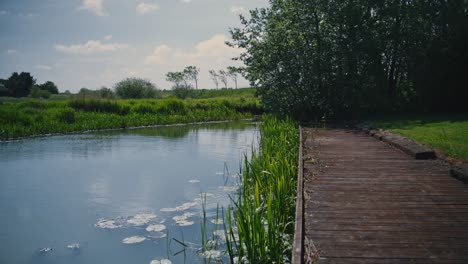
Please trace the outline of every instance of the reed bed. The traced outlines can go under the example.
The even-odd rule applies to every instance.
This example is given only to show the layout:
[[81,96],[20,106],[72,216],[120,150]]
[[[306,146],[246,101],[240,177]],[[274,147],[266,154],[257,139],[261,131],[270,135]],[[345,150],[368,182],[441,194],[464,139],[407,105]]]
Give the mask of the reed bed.
[[185,123],[210,121],[233,120],[251,117],[262,112],[261,106],[257,99],[252,98],[248,99],[241,98],[219,99],[221,98],[181,100],[169,98],[160,100],[113,100],[91,99],[77,99],[65,101],[44,101],[31,99],[24,101],[0,102],[0,140],[11,139],[36,135],[62,133],[117,128]]
[[241,188],[237,197],[233,199],[233,206],[227,209],[225,231],[227,235],[227,253],[231,263],[289,263],[291,256],[295,214],[295,203],[297,179],[297,166],[299,137],[296,123],[288,119],[282,120],[265,114],[260,130],[260,152],[253,151],[250,160],[245,156],[242,177]]

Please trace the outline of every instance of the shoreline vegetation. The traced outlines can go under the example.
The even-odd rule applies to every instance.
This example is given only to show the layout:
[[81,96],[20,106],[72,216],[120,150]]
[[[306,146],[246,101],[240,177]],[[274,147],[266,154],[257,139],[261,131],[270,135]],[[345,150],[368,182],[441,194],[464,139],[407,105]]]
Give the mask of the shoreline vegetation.
[[251,118],[264,112],[257,98],[232,97],[232,98],[187,99],[183,100],[173,98],[157,99],[134,99],[120,100],[85,98],[56,101],[29,99],[12,102],[0,102],[0,140],[10,140],[32,136],[54,134],[60,134],[109,129],[128,128],[150,126],[214,121],[235,120]]
[[227,209],[225,216],[225,226],[227,251],[231,263],[289,263],[291,259],[292,243],[294,232],[296,187],[297,185],[297,166],[299,139],[297,123],[288,118],[279,119],[269,115],[263,115],[260,127],[260,152],[253,151],[250,160],[245,156],[240,189],[237,197],[232,200],[233,205]]

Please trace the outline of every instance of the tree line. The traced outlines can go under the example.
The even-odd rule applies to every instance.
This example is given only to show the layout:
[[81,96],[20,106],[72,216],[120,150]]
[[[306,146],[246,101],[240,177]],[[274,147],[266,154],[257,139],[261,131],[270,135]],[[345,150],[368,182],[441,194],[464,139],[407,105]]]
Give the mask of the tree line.
[[[159,88],[150,81],[142,78],[127,78],[116,83],[112,89],[106,87],[102,87],[97,90],[93,90],[86,88],[81,88],[77,94],[80,98],[93,97],[111,99],[121,98],[125,99],[148,98],[161,98],[162,94]],[[42,84],[36,84],[36,81],[31,74],[27,72],[23,72],[19,74],[15,72],[6,80],[0,79],[0,96],[44,98],[49,98],[51,94],[59,94],[57,86],[52,82],[48,81]],[[198,89],[198,84],[200,69],[195,66],[188,66],[179,72],[168,72],[166,75],[166,80],[173,83],[172,89],[173,95],[179,98],[196,97],[194,89]],[[217,72],[214,70],[209,70],[211,81],[212,79],[218,90],[219,82],[223,83],[226,89],[228,85],[228,78],[232,79],[237,87],[238,74],[242,71],[240,68],[230,66],[225,70],[221,70]],[[63,94],[71,94],[68,90]]]
[[[174,84],[172,88],[182,88],[180,87],[189,88],[193,88],[198,89],[198,77],[201,70],[195,66],[186,66],[182,71],[174,72],[168,72],[166,75],[166,80]],[[213,70],[209,70],[210,78],[216,86],[216,89],[218,89],[221,82],[227,90],[228,87],[228,80],[229,78],[233,80],[235,85],[236,90],[238,87],[238,76],[241,72],[241,68],[232,66],[228,66],[226,70],[221,70],[217,71]],[[193,81],[195,85],[191,84],[190,81]]]
[[378,111],[465,111],[468,98],[468,1],[424,0],[347,0],[343,1],[315,0],[270,0],[270,7],[251,10],[249,18],[241,17],[242,26],[231,30],[233,41],[228,44],[247,50],[238,58],[246,64],[245,75],[252,85],[258,86],[258,92],[267,110],[304,119],[327,117],[344,117],[357,116]]
[[58,94],[59,92],[58,88],[55,83],[51,81],[47,81],[42,84],[37,84],[36,81],[30,73],[26,72],[19,73],[15,72],[7,79],[0,79],[0,96],[23,97],[29,96],[35,98],[49,98],[53,94]]

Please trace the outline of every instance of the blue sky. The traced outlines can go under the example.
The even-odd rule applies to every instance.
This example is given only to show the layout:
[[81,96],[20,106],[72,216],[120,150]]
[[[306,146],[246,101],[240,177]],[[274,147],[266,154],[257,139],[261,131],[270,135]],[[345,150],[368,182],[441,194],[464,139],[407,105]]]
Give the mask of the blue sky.
[[[225,46],[224,41],[229,40],[228,28],[240,25],[238,15],[256,7],[265,7],[269,0],[65,0],[0,0],[0,78],[8,78],[12,72],[30,71],[39,84],[48,80],[55,82],[61,91],[69,90],[76,93],[82,87],[97,89],[103,86],[111,87],[117,82],[127,77],[136,77],[148,79],[161,88],[169,88],[170,84],[163,79],[166,72],[182,70],[185,66],[196,65],[201,69],[199,86],[205,88],[213,88],[214,84],[210,81],[208,70],[213,69],[219,70],[230,65],[240,65],[231,59],[241,51]],[[248,82],[242,79],[239,86],[248,86]]]

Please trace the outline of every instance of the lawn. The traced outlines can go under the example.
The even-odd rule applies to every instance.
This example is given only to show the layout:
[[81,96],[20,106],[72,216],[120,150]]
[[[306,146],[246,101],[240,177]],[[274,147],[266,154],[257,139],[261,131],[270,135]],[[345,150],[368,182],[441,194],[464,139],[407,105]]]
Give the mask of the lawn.
[[453,158],[468,161],[468,113],[464,114],[448,114],[426,115],[387,116],[385,117],[373,117],[367,121],[372,125],[406,137],[427,145],[432,147],[445,154]]

